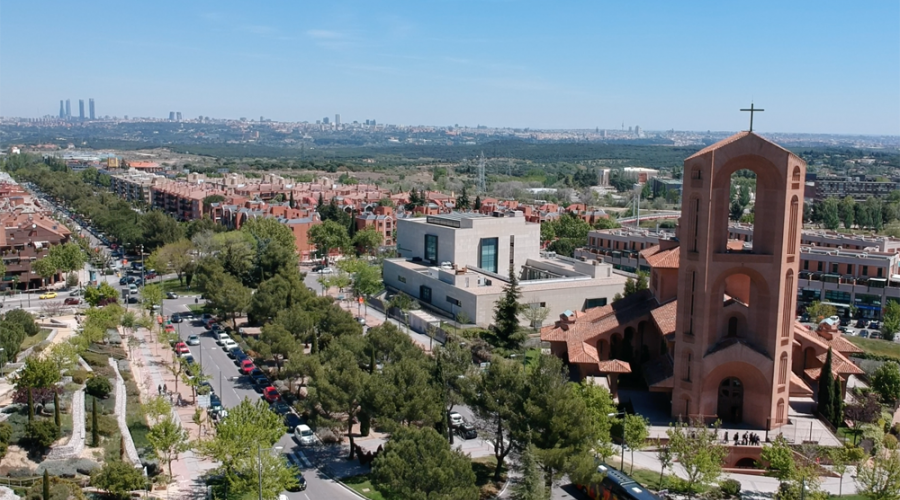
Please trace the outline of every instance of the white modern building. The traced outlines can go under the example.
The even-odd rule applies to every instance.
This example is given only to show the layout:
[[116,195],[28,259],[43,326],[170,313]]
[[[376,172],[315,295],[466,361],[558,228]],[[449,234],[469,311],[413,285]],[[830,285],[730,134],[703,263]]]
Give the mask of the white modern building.
[[[457,317],[460,311],[473,323],[484,327],[492,323],[495,305],[509,279],[510,267],[516,272],[522,293],[520,303],[547,308],[548,315],[542,323],[550,324],[562,313],[568,310],[582,310],[610,303],[614,295],[623,291],[626,278],[613,272],[612,266],[599,260],[585,261],[561,257],[540,250],[540,224],[526,222],[522,212],[515,211],[490,215],[456,212],[419,218],[397,220],[397,250],[400,258],[385,260],[383,270],[384,282],[389,289],[401,291],[420,301],[424,308],[443,315]],[[530,321],[523,316],[522,323],[527,325]]]

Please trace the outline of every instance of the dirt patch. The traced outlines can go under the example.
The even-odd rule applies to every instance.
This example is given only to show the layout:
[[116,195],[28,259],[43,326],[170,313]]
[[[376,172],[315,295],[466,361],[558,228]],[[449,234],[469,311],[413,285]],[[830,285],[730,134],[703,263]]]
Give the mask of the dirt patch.
[[8,476],[10,471],[16,469],[27,469],[32,471],[36,470],[38,463],[31,460],[28,456],[28,452],[17,445],[10,445],[0,467],[0,475]]

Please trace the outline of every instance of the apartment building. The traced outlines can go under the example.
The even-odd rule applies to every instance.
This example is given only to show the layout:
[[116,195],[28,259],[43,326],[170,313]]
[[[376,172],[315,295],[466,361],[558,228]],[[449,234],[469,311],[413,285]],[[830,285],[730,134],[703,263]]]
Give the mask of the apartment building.
[[379,232],[383,237],[382,246],[392,246],[394,242],[394,231],[397,226],[397,218],[393,208],[389,206],[377,206],[368,211],[363,212],[357,215],[355,221],[357,230],[373,229]]
[[817,178],[814,182],[814,196],[815,200],[823,200],[829,197],[835,197],[842,198],[849,196],[858,201],[863,201],[870,196],[881,198],[887,197],[892,191],[900,189],[900,183],[891,181],[884,182],[880,181],[870,180],[864,177],[856,177],[854,178]]
[[130,171],[114,175],[109,175],[110,183],[110,190],[121,198],[131,202],[139,202],[148,206],[152,205],[152,195],[151,188],[165,180],[163,177],[148,173],[136,171]]
[[389,289],[401,291],[417,299],[424,308],[441,315],[455,317],[462,311],[475,324],[486,326],[492,322],[494,307],[508,281],[510,268],[517,274],[522,293],[521,303],[547,308],[549,314],[543,323],[551,322],[563,312],[601,306],[611,302],[614,295],[623,291],[626,277],[613,273],[613,267],[600,261],[583,262],[576,259],[560,258],[551,253],[542,253],[540,249],[540,224],[528,222],[522,213],[515,211],[490,214],[455,212],[397,221],[397,250],[400,258],[385,260],[383,270],[384,282]]
[[[32,264],[37,260],[48,256],[51,247],[69,242],[72,236],[68,228],[52,218],[42,210],[32,210],[36,206],[24,200],[31,197],[26,194],[18,194],[10,198],[0,198],[0,222],[3,226],[0,236],[0,254],[6,269],[0,287],[4,290],[14,288],[25,290],[36,289],[42,287],[42,278],[32,271]],[[50,278],[46,284],[57,282],[62,277],[58,275]]]
[[296,208],[291,208],[288,202],[271,204],[258,200],[250,200],[237,196],[232,196],[224,201],[211,204],[209,214],[212,220],[232,230],[240,229],[248,220],[259,218],[274,218],[291,230],[293,234],[298,255],[302,261],[314,261],[316,248],[309,240],[308,235],[309,228],[321,223],[318,213],[312,207]]

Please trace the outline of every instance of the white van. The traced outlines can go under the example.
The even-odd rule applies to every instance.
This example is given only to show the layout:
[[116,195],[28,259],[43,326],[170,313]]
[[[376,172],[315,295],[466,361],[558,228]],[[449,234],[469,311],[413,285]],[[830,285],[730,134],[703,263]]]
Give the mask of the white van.
[[302,424],[296,426],[294,432],[294,439],[302,446],[308,446],[316,444],[316,437],[314,433],[309,426]]

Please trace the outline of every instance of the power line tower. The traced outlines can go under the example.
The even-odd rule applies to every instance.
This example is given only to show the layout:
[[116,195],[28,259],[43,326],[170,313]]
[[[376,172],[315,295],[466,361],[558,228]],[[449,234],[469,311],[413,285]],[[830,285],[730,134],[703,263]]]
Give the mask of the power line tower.
[[482,151],[479,158],[478,169],[478,183],[480,192],[483,193],[486,191],[485,178],[485,159]]

